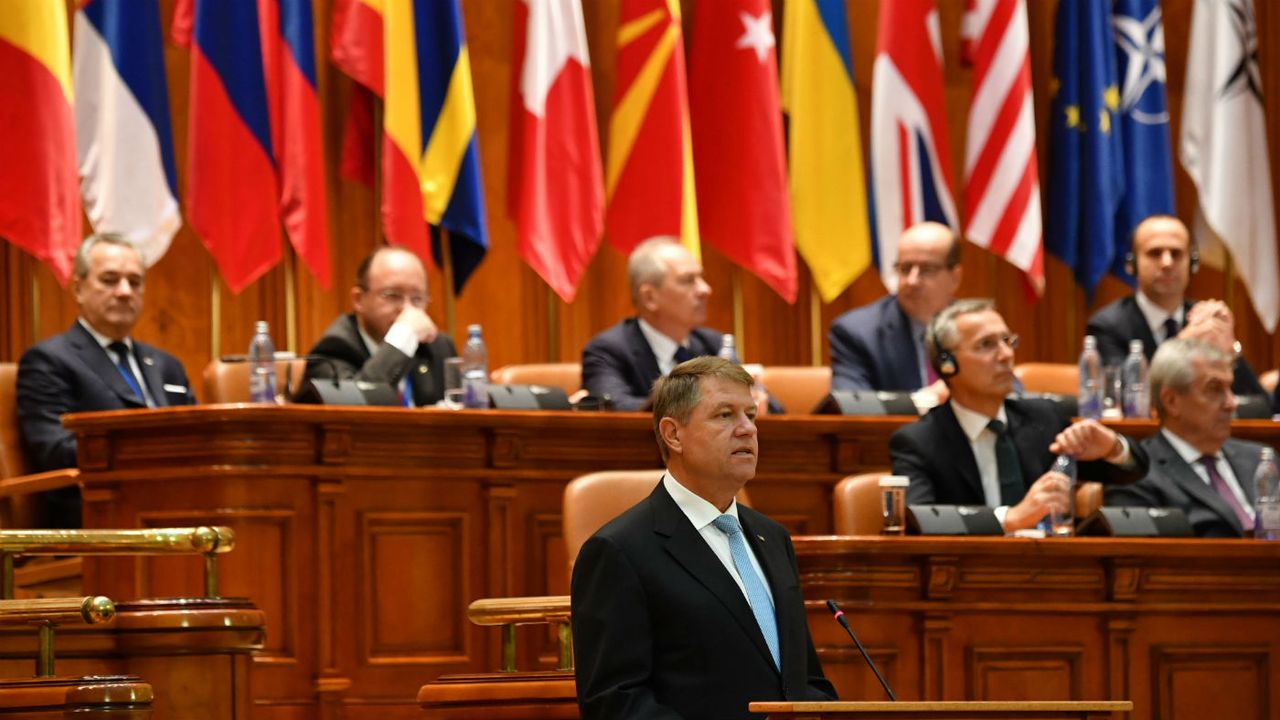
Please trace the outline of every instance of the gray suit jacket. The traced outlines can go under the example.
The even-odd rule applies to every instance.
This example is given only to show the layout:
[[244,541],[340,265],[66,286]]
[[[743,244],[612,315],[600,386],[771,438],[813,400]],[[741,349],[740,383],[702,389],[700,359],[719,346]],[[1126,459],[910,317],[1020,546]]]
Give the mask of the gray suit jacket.
[[[1150,471],[1144,479],[1131,485],[1106,488],[1105,505],[1154,507],[1178,507],[1184,511],[1198,537],[1242,537],[1245,529],[1226,501],[1185,462],[1161,432],[1142,441],[1150,457]],[[1240,482],[1245,495],[1252,506],[1257,497],[1253,481],[1263,444],[1229,438],[1222,447],[1222,453]]]
[[444,390],[443,365],[445,359],[457,355],[452,340],[442,333],[430,343],[420,343],[414,356],[410,357],[391,345],[383,342],[371,356],[359,333],[355,314],[346,314],[337,318],[311,350],[305,373],[305,380],[336,377],[387,383],[395,388],[406,374],[410,376],[415,406],[431,406],[443,398]]

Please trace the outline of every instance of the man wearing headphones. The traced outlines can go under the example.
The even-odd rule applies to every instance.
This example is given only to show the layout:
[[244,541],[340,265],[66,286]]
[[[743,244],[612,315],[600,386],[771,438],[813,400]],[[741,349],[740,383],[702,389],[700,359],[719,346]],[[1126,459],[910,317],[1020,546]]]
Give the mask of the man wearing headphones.
[[1014,351],[1018,338],[1012,334],[990,299],[967,299],[954,302],[935,317],[925,335],[925,347],[936,371],[950,389],[950,399],[894,433],[889,443],[894,473],[911,478],[906,495],[908,504],[986,505],[994,508],[1006,531],[1033,527],[1050,512],[1065,510],[1072,501],[1068,477],[1050,470],[1058,453],[1079,459],[1079,478],[1109,482],[1135,482],[1147,472],[1147,456],[1142,447],[1093,420],[1073,423],[1049,400],[1008,397],[1013,388]]
[[1191,275],[1198,269],[1199,258],[1186,227],[1177,217],[1158,214],[1147,217],[1134,229],[1131,252],[1126,258],[1126,269],[1137,278],[1138,289],[1134,294],[1111,303],[1094,314],[1088,321],[1087,333],[1095,336],[1104,365],[1120,365],[1127,356],[1130,339],[1142,339],[1146,358],[1150,362],[1158,345],[1173,337],[1204,341],[1237,358],[1232,389],[1236,395],[1266,395],[1254,371],[1240,355],[1240,347],[1235,337],[1233,313],[1221,300],[1193,302],[1184,297]]

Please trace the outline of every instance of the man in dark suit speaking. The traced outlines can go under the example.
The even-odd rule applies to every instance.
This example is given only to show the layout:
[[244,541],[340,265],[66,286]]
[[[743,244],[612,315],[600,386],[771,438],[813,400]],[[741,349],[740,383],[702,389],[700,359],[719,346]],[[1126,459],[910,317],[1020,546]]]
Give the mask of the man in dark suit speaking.
[[794,552],[786,529],[735,501],[735,495],[755,474],[757,461],[756,406],[751,394],[752,378],[740,367],[716,357],[702,357],[680,364],[654,388],[654,426],[668,471],[649,496],[598,531],[581,549],[573,570],[571,603],[578,698],[584,720],[761,718],[747,711],[752,700],[833,700],[836,693],[823,674],[808,630]]
[[415,254],[401,247],[383,246],[374,251],[361,262],[351,294],[353,312],[337,317],[310,351],[306,372],[306,379],[339,377],[388,384],[397,390],[402,403],[407,406],[433,405],[444,397],[443,361],[456,354],[452,341],[440,332],[426,312],[429,297],[425,267]]
[[[156,407],[195,403],[183,366],[172,355],[130,337],[143,308],[145,265],[139,251],[123,236],[102,233],[85,239],[74,260],[71,287],[79,308],[79,318],[67,331],[33,345],[21,357],[17,376],[16,403],[22,437],[34,472],[76,466],[77,462],[76,437],[61,425],[61,415],[71,412]],[[44,494],[45,523],[53,527],[79,527],[80,498],[78,488],[64,488]]]
[[1231,420],[1237,403],[1232,390],[1232,357],[1217,347],[1201,341],[1176,338],[1163,343],[1155,353],[1149,376],[1152,404],[1160,418],[1161,430],[1142,443],[1151,457],[1150,475],[1135,484],[1107,489],[1106,504],[1154,507],[1175,506],[1182,509],[1199,537],[1241,537],[1254,529],[1256,494],[1253,479],[1264,445],[1230,438]]

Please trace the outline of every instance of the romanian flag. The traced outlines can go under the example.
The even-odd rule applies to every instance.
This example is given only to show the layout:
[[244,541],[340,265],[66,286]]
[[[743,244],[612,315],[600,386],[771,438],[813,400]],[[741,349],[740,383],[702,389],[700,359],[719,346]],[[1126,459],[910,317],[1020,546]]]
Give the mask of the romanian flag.
[[[449,231],[455,294],[460,290],[487,250],[487,232],[476,135],[476,118],[468,52],[465,44],[461,11],[456,0],[385,0],[383,7],[384,82],[383,145],[383,222],[388,240],[424,255],[428,246],[427,222]],[[441,263],[441,247],[434,247],[436,262]]]
[[789,118],[790,191],[797,249],[808,265],[823,301],[831,303],[871,264],[871,246],[864,164],[860,138],[860,124],[844,0],[791,0],[785,4],[783,28],[782,101]]
[[627,254],[644,239],[658,235],[678,236],[696,258],[700,254],[698,222],[681,17],[679,0],[623,0],[618,35],[617,82],[609,131],[606,173],[606,225],[610,243]]
[[213,256],[228,287],[238,293],[280,260],[279,226],[282,221],[296,250],[322,285],[327,286],[330,278],[321,137],[316,93],[311,0],[267,0],[261,3],[179,0],[173,26],[174,41],[192,49],[189,113],[187,211],[190,221]]
[[0,113],[0,235],[49,265],[61,283],[67,281],[81,234],[79,188],[77,174],[72,81],[66,9],[62,2],[23,2],[5,3],[0,15],[0,97],[6,99]]

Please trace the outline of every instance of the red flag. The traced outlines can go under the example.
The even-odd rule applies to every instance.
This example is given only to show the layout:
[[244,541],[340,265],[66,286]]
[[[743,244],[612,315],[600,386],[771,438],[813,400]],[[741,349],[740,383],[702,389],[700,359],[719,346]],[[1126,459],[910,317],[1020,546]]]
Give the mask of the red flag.
[[696,5],[690,62],[690,86],[692,133],[702,239],[721,251],[737,264],[754,273],[790,304],[797,299],[797,272],[786,179],[775,42],[769,0],[726,0]]
[[373,98],[383,96],[384,72],[383,22],[381,9],[359,0],[334,0],[330,40],[330,55],[335,65],[359,84],[352,91],[343,127],[342,150],[340,165],[340,176],[373,187],[375,175],[373,146],[376,136],[373,120]]
[[627,255],[642,241],[657,235],[679,236],[687,249],[697,257],[700,250],[683,37],[679,3],[666,0],[623,0],[619,21],[616,84],[609,130],[606,173],[607,214],[606,225],[610,243]]
[[598,247],[603,227],[603,188],[587,45],[580,0],[526,0],[517,6],[514,86],[510,184],[510,211],[517,224],[519,253],[565,302],[573,301],[580,278]]
[[970,109],[965,161],[966,205],[966,235],[971,242],[986,248],[1023,270],[1030,285],[1040,294],[1044,286],[1040,193],[1036,160],[1034,111],[1031,90],[1028,25],[1024,0],[968,0],[962,37],[962,56],[973,65],[973,101]]
[[81,233],[79,183],[77,173],[76,140],[72,112],[72,77],[66,13],[61,3],[12,3],[0,13],[0,97],[6,101],[0,112],[0,157],[4,158],[0,176],[0,235],[49,265],[60,282],[67,281]]

